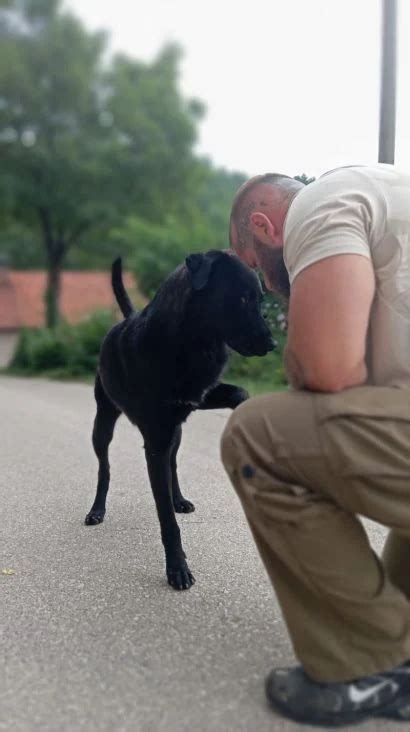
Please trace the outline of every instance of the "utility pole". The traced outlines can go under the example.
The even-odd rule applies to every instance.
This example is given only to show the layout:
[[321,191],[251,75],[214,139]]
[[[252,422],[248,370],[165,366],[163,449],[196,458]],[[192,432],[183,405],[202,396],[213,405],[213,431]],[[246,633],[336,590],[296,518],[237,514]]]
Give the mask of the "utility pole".
[[395,149],[396,103],[396,78],[397,56],[397,0],[382,0],[382,42],[381,65],[381,84],[379,130],[379,148],[378,159],[379,163],[394,163]]

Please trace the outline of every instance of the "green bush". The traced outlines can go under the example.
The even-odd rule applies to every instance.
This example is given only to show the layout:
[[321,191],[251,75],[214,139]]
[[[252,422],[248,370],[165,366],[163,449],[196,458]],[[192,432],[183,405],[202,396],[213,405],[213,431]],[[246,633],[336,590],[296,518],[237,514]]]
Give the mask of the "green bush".
[[67,363],[68,353],[67,345],[63,340],[61,331],[55,332],[45,330],[35,330],[25,329],[21,334],[12,364],[12,368],[24,369],[34,373],[41,372],[48,369],[56,369],[64,367]]
[[71,348],[71,359],[72,369],[76,369],[78,373],[91,373],[95,372],[97,366],[100,349],[104,337],[115,321],[112,312],[100,311],[95,313],[92,317],[69,329],[69,336]]
[[20,373],[54,375],[70,377],[88,376],[95,372],[102,340],[109,329],[115,322],[112,312],[101,311],[94,314],[86,320],[75,326],[64,324],[53,330],[43,329],[27,329],[22,331],[10,369]]

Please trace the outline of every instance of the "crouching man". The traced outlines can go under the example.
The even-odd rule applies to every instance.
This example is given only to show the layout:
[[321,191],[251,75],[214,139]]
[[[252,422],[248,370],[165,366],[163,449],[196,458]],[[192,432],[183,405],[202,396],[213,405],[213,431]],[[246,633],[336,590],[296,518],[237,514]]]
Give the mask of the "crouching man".
[[[410,719],[410,177],[390,166],[354,167],[334,170],[306,187],[285,175],[264,175],[251,179],[238,191],[233,205],[230,228],[231,246],[248,266],[260,269],[268,288],[289,297],[289,317],[285,364],[291,390],[250,399],[233,412],[222,437],[222,460],[238,494],[255,541],[278,598],[300,667],[273,669],[266,679],[267,697],[281,714],[300,722],[328,726],[353,723],[369,717]],[[373,551],[358,515],[364,516],[391,528],[381,561]]]

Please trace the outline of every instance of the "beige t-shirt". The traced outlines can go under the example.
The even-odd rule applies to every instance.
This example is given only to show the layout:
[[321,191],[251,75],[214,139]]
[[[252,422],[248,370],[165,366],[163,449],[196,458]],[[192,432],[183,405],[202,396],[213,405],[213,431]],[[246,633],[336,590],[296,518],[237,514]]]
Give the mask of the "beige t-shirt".
[[366,359],[369,371],[369,383],[410,388],[410,176],[389,165],[376,165],[339,168],[326,174],[300,191],[290,206],[284,229],[284,257],[291,284],[300,272],[310,265],[329,256],[346,253],[359,254],[372,260],[376,279],[376,292],[371,312],[368,334]]

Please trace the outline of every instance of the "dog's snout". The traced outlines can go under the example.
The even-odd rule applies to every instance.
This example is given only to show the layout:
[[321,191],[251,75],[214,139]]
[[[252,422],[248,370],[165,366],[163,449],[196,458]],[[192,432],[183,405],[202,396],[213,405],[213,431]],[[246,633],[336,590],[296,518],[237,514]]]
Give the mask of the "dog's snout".
[[271,334],[264,334],[258,338],[251,339],[249,342],[248,349],[249,355],[265,356],[269,352],[273,350],[278,346],[277,342],[273,338]]

